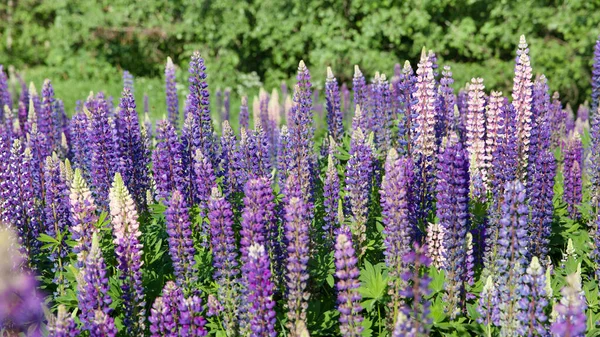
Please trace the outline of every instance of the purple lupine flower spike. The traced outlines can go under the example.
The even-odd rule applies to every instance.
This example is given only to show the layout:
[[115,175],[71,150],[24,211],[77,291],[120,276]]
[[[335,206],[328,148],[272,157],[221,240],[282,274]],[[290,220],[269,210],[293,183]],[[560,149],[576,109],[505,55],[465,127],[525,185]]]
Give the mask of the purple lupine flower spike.
[[184,175],[182,160],[182,146],[178,139],[175,129],[168,121],[159,121],[157,127],[157,144],[152,155],[153,171],[153,176],[155,183],[157,199],[168,200],[170,193],[174,190],[178,190],[183,193],[187,192],[187,184]]
[[[12,109],[12,98],[10,92],[8,88],[8,79],[4,71],[3,66],[4,65],[0,65],[0,108],[3,108],[5,105],[9,107],[9,109]],[[0,121],[2,121],[2,118],[0,118]]]
[[81,169],[77,168],[74,173],[73,179],[71,183],[69,198],[70,204],[70,219],[71,225],[70,229],[72,237],[76,244],[73,250],[77,257],[78,265],[82,266],[85,260],[85,257],[91,248],[91,239],[93,230],[98,218],[96,214],[96,205],[93,197],[82,174]]
[[[367,86],[365,78],[360,69],[358,65],[354,65],[353,88],[353,104],[356,110],[356,106],[360,106],[366,109],[367,105]],[[366,130],[366,125],[360,125],[360,127]]]
[[596,42],[594,49],[594,61],[592,71],[592,92],[591,99],[592,97],[591,109],[592,113],[596,113],[596,112],[600,106],[600,35]]
[[223,193],[228,200],[234,192],[239,191],[238,183],[238,179],[235,168],[236,168],[235,158],[237,149],[236,142],[237,142],[235,134],[228,121],[224,121],[222,126],[221,147],[221,152],[220,150],[221,157],[219,169],[222,176]]
[[467,148],[470,160],[469,171],[471,179],[471,194],[474,199],[479,202],[484,202],[487,197],[488,163],[490,163],[486,157],[486,124],[486,120],[484,104],[484,91],[483,79],[479,78],[473,78],[469,86],[468,99],[468,109],[466,131]]
[[234,223],[232,207],[225,197],[219,191],[215,186],[212,190],[211,197],[208,204],[208,216],[211,228],[210,234],[213,257],[213,264],[214,268],[213,278],[220,286],[218,294],[219,301],[224,305],[223,321],[225,330],[232,335],[236,333],[236,325],[237,309],[239,305],[239,300],[237,296],[237,291],[238,285],[236,280],[239,273],[237,246],[235,235],[233,228]]
[[[69,219],[70,213],[69,193],[65,179],[60,170],[60,161],[55,152],[51,157],[47,157],[44,170],[45,194],[45,205],[44,209],[45,219],[45,233],[49,236],[54,238],[60,242],[60,245],[50,253],[50,259],[54,264],[54,268],[59,271],[62,270],[63,264],[69,251],[64,237],[71,224]],[[60,279],[55,281],[59,284],[59,291],[62,291],[61,285],[64,280]]]
[[[91,246],[87,253],[79,273],[77,280],[77,296],[81,313],[79,316],[83,324],[82,329],[89,331],[94,336],[93,331],[100,329],[107,329],[114,324],[113,320],[109,315],[112,309],[110,307],[112,300],[108,293],[109,291],[109,281],[106,267],[99,244],[98,232],[94,231],[90,238]],[[107,316],[103,322],[97,322],[97,311]]]
[[173,262],[174,273],[176,282],[179,286],[185,289],[190,289],[196,280],[196,274],[195,261],[194,257],[195,253],[194,243],[192,237],[191,223],[189,217],[189,209],[184,197],[180,191],[176,190],[172,192],[169,202],[169,206],[165,213],[167,228],[167,233],[169,236],[169,253]]
[[118,137],[119,148],[123,164],[121,171],[127,187],[132,193],[135,199],[137,205],[141,208],[144,204],[145,192],[149,189],[150,185],[148,174],[148,170],[149,160],[141,132],[137,114],[135,101],[132,92],[126,88],[123,93],[119,106],[118,118],[116,122]]
[[402,277],[407,286],[401,293],[406,299],[412,299],[412,303],[401,308],[397,316],[396,321],[392,335],[393,337],[410,336],[428,336],[430,330],[429,326],[432,320],[428,317],[430,310],[430,302],[427,298],[431,292],[429,288],[430,279],[427,274],[422,274],[421,269],[429,266],[431,262],[425,253],[427,247],[422,247],[415,243],[410,252],[405,255],[403,259],[406,264],[410,266],[410,269],[403,273]]
[[427,230],[427,234],[425,238],[425,242],[427,249],[426,253],[430,260],[432,265],[439,270],[445,270],[447,262],[446,259],[447,254],[445,245],[444,244],[447,235],[446,233],[446,229],[439,224],[435,223],[429,223]]
[[396,150],[392,148],[388,153],[385,165],[385,174],[383,178],[381,192],[382,221],[384,226],[383,234],[385,235],[384,242],[385,247],[384,254],[390,277],[389,285],[389,294],[391,295],[390,308],[392,324],[394,322],[402,304],[402,298],[399,292],[406,286],[401,277],[408,267],[402,259],[407,253],[414,236],[415,216],[413,187],[414,177],[413,164],[410,157],[399,158]]
[[306,315],[308,307],[308,301],[310,294],[307,290],[307,284],[309,276],[308,271],[308,265],[310,245],[310,239],[309,234],[311,223],[307,207],[301,198],[293,197],[287,201],[285,208],[285,237],[287,244],[287,259],[286,263],[287,271],[286,275],[287,291],[287,311],[288,322],[287,326],[292,336],[296,325],[300,322],[306,323]]
[[330,67],[327,67],[327,77],[325,86],[326,96],[327,121],[329,134],[338,142],[342,140],[344,130],[343,127],[343,116],[340,104],[340,95],[337,81]]
[[496,272],[494,276],[497,285],[495,296],[501,301],[500,308],[500,323],[506,333],[516,332],[519,327],[518,312],[518,304],[522,296],[519,288],[527,263],[526,257],[528,244],[528,222],[529,212],[526,202],[526,192],[524,186],[518,179],[514,181],[506,183],[504,199],[501,207],[502,215],[499,222],[498,250],[496,261]]
[[530,64],[529,51],[525,36],[521,35],[517,52],[517,58],[515,68],[515,73],[512,96],[513,100],[513,104],[516,112],[516,130],[518,142],[518,146],[517,150],[519,161],[519,175],[522,179],[526,176],[526,172],[529,152],[530,136],[532,125],[532,91],[533,87],[532,78],[532,69]]
[[448,135],[452,129],[457,132],[456,127],[458,124],[455,118],[454,110],[456,103],[456,96],[454,93],[452,86],[454,83],[453,74],[449,66],[443,66],[442,77],[440,80],[439,91],[440,109],[440,113],[443,117],[441,121],[442,136]]
[[254,337],[263,337],[261,336],[273,337],[277,336],[277,332],[275,331],[276,315],[274,308],[276,303],[272,300],[275,288],[271,278],[269,256],[262,245],[253,242],[247,249],[247,257],[243,267],[243,275],[246,285],[246,289],[243,302],[249,304],[249,310],[247,314],[247,320],[249,324],[249,336]]
[[113,138],[113,135],[108,116],[108,109],[105,102],[99,94],[95,101],[96,103],[92,109],[88,111],[84,107],[89,121],[88,127],[87,138],[89,145],[91,161],[90,162],[90,174],[93,188],[95,193],[96,200],[104,209],[108,204],[108,197],[111,181],[115,173],[119,168],[118,147],[117,140]]
[[360,282],[358,279],[360,273],[357,267],[358,261],[352,241],[352,236],[349,228],[346,227],[339,230],[336,237],[335,249],[334,253],[336,270],[335,275],[338,281],[336,282],[338,310],[340,313],[340,331],[343,336],[356,337],[361,335],[363,328],[361,324],[363,320],[361,313],[362,309],[360,304],[362,296],[357,290],[360,286]]
[[340,196],[340,181],[337,169],[333,155],[330,153],[328,156],[328,164],[323,189],[323,195],[324,217],[323,215],[324,224],[323,229],[325,242],[329,247],[333,246],[335,238],[334,234],[338,227],[337,214]]
[[161,296],[156,298],[150,311],[150,315],[149,319],[151,336],[154,337],[166,336],[173,337],[178,336],[179,330],[179,306],[184,297],[183,291],[172,281],[168,281],[164,287]]
[[595,275],[596,279],[600,279],[600,213],[597,213],[594,219],[594,223],[592,225],[591,237],[593,244],[594,249],[591,251],[590,257],[595,264],[596,268],[595,269]]
[[241,101],[239,116],[239,124],[240,128],[243,128],[248,129],[249,127],[249,120],[248,101],[248,97],[246,96],[242,96]]
[[487,277],[482,290],[479,297],[479,304],[477,310],[480,315],[477,323],[484,324],[488,332],[488,336],[492,334],[490,332],[492,325],[498,325],[500,320],[499,315],[499,306],[500,300],[496,294],[496,286],[493,281],[491,275],[487,276]]
[[145,309],[144,290],[142,284],[142,267],[143,263],[142,256],[143,244],[139,241],[142,233],[139,229],[138,214],[133,200],[123,181],[121,176],[117,171],[110,193],[110,212],[113,231],[115,250],[118,263],[119,277],[122,282],[121,287],[123,294],[123,299],[125,315],[123,324],[129,335],[141,335],[145,328]]
[[522,297],[519,303],[521,310],[518,315],[521,322],[521,329],[518,335],[525,336],[548,336],[548,331],[546,325],[547,317],[545,313],[545,309],[548,304],[548,297],[545,290],[546,282],[544,269],[541,265],[538,258],[534,256],[523,277],[523,282],[521,291]]
[[123,76],[123,88],[124,90],[127,89],[131,92],[133,93],[134,91],[134,78],[132,74],[129,71],[125,70],[124,69]]
[[223,93],[223,100],[222,117],[222,121],[224,121],[229,120],[230,112],[230,102],[231,90],[230,88],[226,88]]
[[95,311],[94,323],[90,330],[90,336],[99,337],[116,337],[117,331],[114,321],[110,316],[99,310]]
[[205,210],[210,197],[212,188],[216,185],[216,179],[213,167],[210,160],[200,149],[196,149],[193,160],[193,169],[195,174],[196,180],[195,202],[199,203],[201,210]]
[[49,79],[46,79],[43,84],[42,91],[41,109],[35,111],[38,115],[37,124],[39,132],[43,134],[46,138],[46,147],[52,150],[55,143],[55,139],[57,136],[58,130],[55,129],[54,117],[55,117],[56,104],[53,87]]
[[567,285],[561,291],[562,296],[560,303],[556,304],[555,309],[558,315],[557,319],[552,324],[550,330],[552,336],[584,337],[587,329],[587,316],[586,318],[587,303],[582,290],[580,276],[575,273],[566,277]]
[[179,99],[178,99],[176,82],[175,67],[171,58],[168,56],[165,71],[165,83],[166,101],[168,116],[170,123],[175,126],[179,126]]
[[415,148],[416,164],[418,173],[416,176],[419,187],[417,191],[417,220],[424,220],[432,207],[432,196],[435,189],[434,172],[436,158],[435,125],[436,121],[435,116],[435,80],[431,61],[427,55],[425,48],[423,48],[420,61],[418,65],[417,74],[416,91],[414,95],[416,103],[412,107],[416,116],[416,122],[417,126],[416,131]]
[[417,116],[414,106],[417,102],[414,98],[416,91],[416,85],[417,79],[409,62],[406,61],[399,79],[394,89],[396,98],[398,96],[398,103],[399,111],[396,113],[401,117],[398,126],[398,139],[401,154],[407,154],[411,155],[413,151],[416,134]]
[[[351,213],[354,218],[352,228],[351,228],[356,241],[355,243],[359,249],[360,254],[364,254],[364,244],[366,240],[366,224],[368,219],[371,191],[373,183],[374,155],[371,140],[365,136],[360,128],[353,130],[352,138],[349,151],[350,157],[347,163],[346,182],[346,192],[347,202],[350,207]],[[357,109],[360,118],[360,108]]]
[[564,193],[563,198],[567,205],[568,215],[573,219],[579,218],[579,211],[576,207],[582,203],[582,173],[581,169],[583,165],[583,149],[581,139],[578,133],[575,132],[570,135],[568,139],[564,141],[562,146],[564,155],[563,171],[564,179]]
[[440,226],[444,228],[445,234],[444,244],[446,253],[446,262],[445,266],[447,283],[445,297],[446,307],[453,318],[460,310],[459,306],[464,299],[464,286],[466,273],[465,266],[465,259],[466,237],[469,227],[469,164],[468,153],[463,147],[456,133],[452,131],[446,140],[440,153],[438,161],[436,195],[436,213]]
[[273,194],[270,181],[266,178],[250,179],[244,187],[244,208],[242,212],[242,218],[240,236],[241,234],[240,247],[242,263],[247,260],[248,252],[248,247],[254,243],[265,246],[269,249],[267,242],[271,230],[275,222],[275,207]]
[[67,311],[64,305],[59,305],[57,315],[54,319],[49,325],[48,330],[49,330],[48,337],[74,337],[78,336],[80,332],[73,318]]
[[88,120],[87,115],[83,112],[77,112],[72,118],[70,123],[71,139],[70,146],[71,144],[71,149],[72,159],[75,166],[82,169],[83,172],[89,172],[90,168],[90,162],[89,157],[90,149],[90,145],[87,139]]

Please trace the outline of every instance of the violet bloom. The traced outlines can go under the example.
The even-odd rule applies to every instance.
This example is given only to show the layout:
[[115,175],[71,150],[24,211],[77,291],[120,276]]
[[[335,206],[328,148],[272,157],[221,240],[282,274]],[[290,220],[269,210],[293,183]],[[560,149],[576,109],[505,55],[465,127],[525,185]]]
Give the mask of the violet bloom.
[[49,79],[46,79],[43,84],[42,93],[41,110],[36,110],[38,117],[37,122],[39,131],[46,136],[46,145],[49,149],[53,149],[60,137],[60,130],[56,129],[55,117],[56,113],[56,101],[54,95],[54,89]]
[[177,93],[175,69],[175,65],[173,64],[172,59],[168,56],[165,71],[165,85],[166,101],[168,116],[170,123],[175,126],[179,126],[179,101]]
[[456,132],[460,131],[455,128],[460,124],[455,119],[455,115],[454,111],[456,102],[456,96],[454,93],[452,86],[454,83],[453,74],[449,66],[444,66],[443,69],[438,90],[438,98],[439,102],[438,106],[440,111],[439,110],[438,128],[441,132],[440,136],[442,137],[449,134],[452,129]]
[[229,199],[233,193],[241,190],[238,185],[237,179],[235,158],[237,149],[237,140],[233,130],[228,121],[224,121],[222,127],[220,162],[219,170],[222,177],[223,194]]
[[562,296],[560,303],[556,304],[555,309],[558,315],[557,319],[552,324],[550,330],[552,336],[561,337],[567,336],[570,337],[584,337],[587,329],[587,319],[586,315],[587,305],[582,289],[580,276],[576,273],[566,276],[567,285],[561,291]]
[[[3,108],[5,105],[9,107],[9,109],[12,109],[12,99],[11,94],[8,88],[8,79],[4,71],[3,66],[4,65],[0,65],[0,108]],[[2,121],[2,118],[0,118],[0,121]]]
[[231,89],[226,87],[223,93],[223,100],[222,117],[222,121],[224,121],[229,120],[230,110],[230,103]]
[[592,113],[596,113],[596,112],[600,106],[600,36],[596,42],[594,49],[594,58],[593,56],[594,61],[592,71],[592,93],[591,97],[592,97],[591,109]]
[[276,303],[273,298],[275,287],[271,279],[269,256],[262,245],[253,242],[247,249],[247,257],[243,267],[243,276],[246,286],[246,290],[244,294],[243,303],[247,303],[249,308],[245,318],[249,325],[249,331],[248,335],[252,337],[260,337],[264,336],[273,337],[277,336],[277,332],[275,331],[276,315],[274,308]]
[[536,169],[534,163],[542,151],[548,150],[550,146],[550,142],[545,139],[541,139],[542,132],[550,133],[542,129],[544,123],[550,107],[550,100],[548,84],[545,76],[542,75],[537,78],[533,84],[532,99],[532,109],[531,126],[528,161],[527,172],[528,181],[527,184],[532,180],[532,176]]
[[79,317],[83,325],[81,329],[89,331],[94,335],[92,332],[98,328],[97,314],[98,310],[107,316],[106,321],[101,324],[110,326],[114,324],[113,320],[109,315],[112,310],[110,307],[112,300],[109,294],[109,281],[107,273],[107,269],[99,243],[98,232],[94,231],[90,239],[91,243],[91,247],[85,258],[77,278],[77,297],[79,304],[79,309],[81,313]]
[[418,172],[416,176],[418,184],[417,197],[416,201],[418,205],[417,214],[417,220],[423,221],[427,216],[432,207],[432,196],[435,189],[434,171],[436,158],[435,157],[436,150],[435,133],[436,114],[435,109],[435,87],[436,83],[433,73],[432,64],[426,53],[425,49],[423,49],[417,71],[417,76],[416,91],[414,95],[416,103],[412,107],[416,116],[417,129],[416,127],[415,152],[416,164]]
[[0,287],[0,325],[4,333],[8,336],[17,336],[21,333],[34,337],[42,336],[41,326],[45,320],[44,313],[42,306],[43,297],[38,292],[36,277],[27,270],[19,245],[17,236],[9,229],[0,224],[0,255],[2,258],[0,261],[0,275],[2,275],[2,287]]
[[544,336],[549,336],[546,325],[547,317],[545,313],[545,309],[548,305],[548,296],[545,289],[546,285],[545,271],[541,265],[538,258],[534,256],[523,277],[521,288],[522,297],[519,303],[521,311],[517,314],[521,323],[519,335],[524,336],[533,336],[537,335]]
[[195,174],[196,180],[195,184],[196,188],[194,201],[199,204],[203,217],[205,208],[206,209],[208,201],[210,197],[212,188],[216,185],[216,179],[213,167],[210,160],[200,149],[196,149],[193,159],[193,169]]
[[412,250],[403,257],[404,263],[412,267],[401,275],[403,281],[407,284],[406,288],[401,291],[401,295],[408,300],[412,300],[410,305],[405,304],[397,314],[392,337],[411,336],[429,336],[431,320],[428,316],[430,311],[430,302],[427,298],[431,292],[429,288],[430,279],[428,275],[421,270],[428,267],[431,262],[425,253],[427,247],[421,247],[415,243]]
[[57,315],[50,323],[48,327],[49,332],[47,337],[74,337],[78,336],[80,332],[73,318],[66,310],[65,305],[59,305]]
[[[291,169],[292,157],[289,132],[287,126],[283,125],[280,132],[279,139],[279,143],[277,149],[277,169],[278,183],[280,188],[284,188],[286,182]],[[282,193],[285,194],[283,190],[282,189]]]
[[95,194],[96,200],[104,209],[108,204],[108,197],[111,181],[114,175],[120,168],[120,159],[118,156],[118,143],[113,134],[108,116],[108,108],[104,99],[98,94],[95,105],[92,110],[87,111],[89,121],[87,133],[91,159],[90,166],[90,174]]
[[116,173],[110,193],[110,212],[113,231],[115,250],[117,258],[119,275],[121,286],[125,316],[123,322],[128,335],[141,335],[145,328],[145,307],[144,290],[142,284],[142,261],[143,244],[139,241],[142,234],[139,229],[138,214],[132,198],[124,183],[120,174]]
[[286,272],[288,320],[287,328],[292,331],[299,321],[306,323],[306,316],[310,294],[307,290],[307,283],[309,276],[308,269],[308,265],[310,245],[310,235],[311,220],[309,216],[307,205],[303,203],[302,199],[295,197],[291,197],[287,202],[285,208],[285,237],[287,244]]
[[239,116],[239,124],[240,128],[244,127],[242,128],[248,129],[249,127],[249,119],[248,104],[248,100],[247,96],[242,96],[241,101]]
[[89,158],[90,148],[87,137],[88,121],[86,114],[82,112],[77,112],[72,118],[70,123],[71,139],[70,143],[72,159],[76,167],[81,168],[85,172],[89,172],[90,168],[90,160]]
[[269,250],[273,246],[273,242],[268,243],[268,240],[272,239],[272,231],[275,224],[275,207],[273,194],[270,181],[266,178],[250,179],[244,187],[244,207],[242,213],[242,217],[240,234],[241,238],[240,243],[241,258],[242,262],[246,262],[248,257],[248,248],[253,244],[265,245]]
[[126,185],[131,191],[139,208],[143,206],[145,193],[149,188],[150,184],[148,173],[149,160],[141,132],[136,110],[136,106],[132,92],[125,88],[119,106],[118,118],[116,122],[119,144],[119,148],[123,163],[123,167],[121,171],[124,177]]
[[125,70],[123,72],[123,89],[127,89],[133,93],[134,92],[134,88],[133,86],[134,82],[134,78],[132,74],[129,71]]
[[399,111],[397,113],[400,119],[398,126],[398,140],[401,154],[407,154],[411,155],[413,151],[416,134],[417,118],[418,114],[413,106],[418,103],[415,98],[417,78],[409,62],[406,61],[399,79],[394,89],[394,96],[398,98]]
[[[368,104],[367,103],[367,90],[368,90],[365,78],[360,69],[358,65],[354,65],[353,88],[353,99],[354,107],[359,106],[366,108]],[[364,125],[359,126],[367,131],[366,124],[365,123]]]
[[436,195],[437,202],[436,207],[439,225],[444,228],[445,234],[444,244],[446,253],[446,286],[445,301],[451,317],[455,315],[460,311],[459,306],[464,299],[464,286],[466,273],[465,266],[465,258],[466,236],[469,229],[469,171],[468,153],[463,147],[456,133],[452,132],[445,141],[438,160]]
[[90,329],[90,337],[115,337],[117,333],[117,330],[113,319],[108,315],[99,310],[98,309],[95,313],[93,324]]
[[488,336],[491,335],[491,329],[492,325],[498,325],[500,320],[499,315],[499,302],[500,300],[497,295],[497,290],[495,285],[492,279],[492,275],[488,275],[484,284],[482,291],[479,296],[479,301],[478,305],[477,310],[480,316],[477,322],[485,325],[488,333]]
[[532,91],[533,87],[532,78],[532,69],[530,64],[529,51],[524,35],[521,35],[517,52],[517,56],[515,68],[515,73],[512,96],[513,100],[513,104],[516,112],[516,131],[518,143],[517,151],[519,160],[519,177],[525,178],[528,160],[531,130],[532,128]]
[[439,224],[435,223],[429,223],[427,230],[427,234],[425,238],[425,242],[427,249],[427,255],[431,261],[432,266],[439,270],[446,270],[446,248],[444,244],[446,235],[446,229]]
[[403,301],[399,292],[406,286],[401,277],[408,267],[403,261],[403,257],[407,254],[415,232],[415,216],[413,187],[414,173],[412,160],[407,156],[399,158],[396,150],[392,149],[388,153],[385,165],[385,173],[382,184],[381,193],[382,220],[384,227],[384,249],[385,260],[390,277],[389,285],[389,293],[391,297],[390,306],[395,318]]
[[350,208],[353,220],[351,229],[356,240],[357,247],[360,247],[360,254],[364,253],[364,244],[366,240],[366,224],[368,219],[371,194],[373,183],[374,155],[371,140],[364,135],[362,130],[359,128],[353,131],[349,154],[350,157],[347,163],[346,181],[346,191],[347,203]]
[[502,215],[499,222],[498,248],[494,278],[497,284],[496,295],[499,301],[500,316],[500,324],[508,335],[519,327],[518,312],[518,304],[522,297],[520,286],[527,262],[528,246],[528,222],[529,212],[526,202],[526,191],[521,181],[506,182],[504,199],[501,208]]
[[239,273],[237,246],[234,229],[234,217],[231,205],[215,186],[212,190],[211,197],[208,204],[208,218],[210,221],[210,232],[214,271],[213,277],[219,286],[218,297],[224,307],[222,311],[224,327],[228,334],[233,335],[236,331],[236,326],[237,310],[240,304],[239,299],[237,295],[238,287],[237,277]]
[[170,193],[174,190],[178,190],[183,193],[187,192],[187,184],[184,175],[182,160],[182,155],[183,149],[173,126],[167,121],[159,121],[157,127],[157,144],[152,155],[153,171],[153,177],[155,182],[156,194],[158,199],[168,200]]
[[180,336],[199,337],[206,336],[207,332],[204,326],[206,322],[202,315],[203,308],[201,299],[195,295],[185,298],[183,292],[172,281],[168,281],[164,287],[162,297],[158,297],[153,305],[149,319],[150,323],[150,331],[152,337],[165,336],[171,337]]
[[165,212],[167,232],[169,236],[169,252],[173,265],[176,283],[181,287],[185,289],[191,289],[197,279],[196,274],[195,261],[194,257],[195,251],[192,235],[191,224],[189,217],[189,209],[185,200],[180,191],[174,190],[169,201],[169,206]]
[[336,239],[334,256],[336,269],[335,275],[337,280],[336,284],[338,309],[340,313],[340,331],[343,336],[356,337],[361,335],[363,328],[361,324],[363,320],[361,313],[362,309],[360,302],[362,297],[358,290],[360,286],[359,276],[358,261],[353,245],[351,231],[346,227],[339,230]]
[[563,141],[562,149],[564,158],[563,163],[564,189],[563,200],[566,201],[568,214],[572,219],[577,219],[580,215],[577,206],[581,204],[582,200],[582,173],[581,169],[583,166],[583,149],[581,139],[578,133],[571,134],[567,140]]
[[333,155],[330,153],[328,156],[328,163],[325,180],[323,186],[323,199],[324,213],[323,217],[324,225],[323,224],[324,237],[326,244],[330,247],[334,244],[335,232],[339,225],[337,218],[337,214],[340,196],[340,181],[337,169]]
[[327,67],[327,77],[325,85],[328,132],[338,142],[342,140],[344,130],[343,125],[343,116],[340,104],[340,96],[338,83],[330,67]]
[[486,118],[484,104],[484,91],[483,79],[479,78],[473,78],[469,86],[468,101],[468,109],[466,130],[467,130],[466,138],[468,146],[467,148],[470,160],[469,171],[471,179],[471,194],[474,199],[479,202],[484,202],[487,198],[487,193],[488,167],[489,161],[486,157],[485,130],[486,132]]
[[[44,175],[45,191],[45,205],[44,209],[45,221],[45,234],[56,239],[60,243],[50,254],[50,260],[54,262],[54,268],[59,271],[62,278],[62,264],[68,254],[69,250],[65,239],[67,231],[71,224],[69,219],[70,213],[69,193],[65,179],[60,170],[60,162],[55,153],[52,157],[47,157],[45,163]],[[63,284],[63,279],[56,280],[59,285],[59,289]]]

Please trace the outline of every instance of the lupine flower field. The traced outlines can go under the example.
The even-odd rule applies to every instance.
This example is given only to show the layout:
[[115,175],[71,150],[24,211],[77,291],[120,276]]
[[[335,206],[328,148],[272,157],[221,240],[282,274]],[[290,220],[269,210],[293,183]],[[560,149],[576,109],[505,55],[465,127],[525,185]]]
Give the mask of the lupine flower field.
[[[486,86],[484,73],[456,92],[451,68],[438,62],[435,52],[424,48],[417,64],[404,63],[380,73],[365,74],[355,65],[352,83],[339,83],[331,69],[311,69],[300,60],[295,85],[262,92],[255,98],[237,97],[227,90],[212,95],[210,74],[200,53],[194,53],[189,66],[189,93],[185,102],[179,102],[174,62],[166,60],[164,91],[149,93],[144,103],[134,101],[135,78],[124,71],[122,97],[108,97],[100,90],[77,102],[75,111],[66,111],[50,80],[9,88],[6,72],[0,65],[0,180],[0,336],[297,336],[600,336],[600,39],[595,46],[591,102],[573,110],[549,89],[552,79],[536,72],[524,35],[516,47],[512,92],[500,92]],[[148,116],[148,99],[165,96],[164,120],[151,121]],[[310,71],[327,73],[323,91],[315,90]],[[230,111],[234,100],[242,101],[239,111]]]

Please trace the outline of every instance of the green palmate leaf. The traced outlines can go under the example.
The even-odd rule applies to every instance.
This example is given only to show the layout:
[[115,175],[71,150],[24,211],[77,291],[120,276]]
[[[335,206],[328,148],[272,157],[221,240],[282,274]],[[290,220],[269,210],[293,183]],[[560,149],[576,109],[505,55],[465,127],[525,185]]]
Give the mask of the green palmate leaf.
[[436,267],[433,266],[429,267],[429,275],[431,279],[430,288],[432,290],[432,294],[429,296],[432,297],[438,293],[442,292],[444,290],[445,278],[445,272],[442,270],[438,270]]
[[[57,239],[46,234],[40,234],[40,235],[38,238],[39,241],[47,243],[55,244],[59,244],[59,242]],[[53,246],[51,245],[45,245],[48,246]]]
[[361,269],[359,279],[361,282],[361,286],[358,290],[365,301],[365,306],[369,311],[375,303],[383,300],[386,294],[387,284],[387,272],[385,269],[385,264],[381,263],[373,266],[369,261],[365,260],[363,269]]

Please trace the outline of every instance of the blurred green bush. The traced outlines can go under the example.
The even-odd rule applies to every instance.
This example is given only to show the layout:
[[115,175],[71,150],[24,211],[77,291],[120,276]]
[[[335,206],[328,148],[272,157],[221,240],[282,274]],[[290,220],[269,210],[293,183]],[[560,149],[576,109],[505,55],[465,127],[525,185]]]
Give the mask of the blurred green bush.
[[326,66],[331,66],[342,81],[350,81],[354,64],[359,64],[365,74],[381,71],[390,75],[394,64],[408,59],[414,64],[423,46],[436,51],[441,63],[451,65],[459,88],[474,75],[484,77],[488,89],[510,90],[514,57],[519,35],[525,34],[530,45],[533,66],[536,73],[543,73],[549,78],[552,90],[558,90],[564,99],[574,104],[582,102],[589,96],[593,45],[600,32],[600,1],[596,0],[514,0],[410,0],[402,1],[338,0],[257,0],[247,1],[225,0],[153,0],[137,1],[115,0],[3,0],[0,4],[0,63],[13,65],[18,68],[44,66],[55,80],[66,79],[108,81],[115,76],[115,70],[127,69],[137,76],[161,78],[166,57],[170,56],[184,69],[193,50],[200,50],[206,58],[211,83],[242,88],[244,79],[256,72],[266,87],[273,87],[293,75],[299,59],[304,59],[311,69],[317,87],[322,86]]

